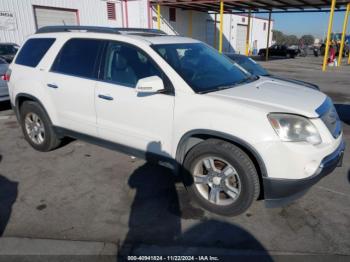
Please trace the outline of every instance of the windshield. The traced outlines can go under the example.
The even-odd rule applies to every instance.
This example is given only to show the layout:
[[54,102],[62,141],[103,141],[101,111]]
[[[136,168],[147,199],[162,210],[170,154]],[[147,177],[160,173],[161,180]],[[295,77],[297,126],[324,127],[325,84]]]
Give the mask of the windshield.
[[225,56],[220,54],[214,49],[202,43],[188,43],[184,44],[172,44],[152,45],[153,49],[161,55],[179,74],[196,93],[203,93],[225,89],[244,82],[253,81],[255,78],[247,72],[240,68],[232,61]]
[[254,75],[261,76],[265,76],[269,75],[268,71],[252,59],[248,57],[241,55],[228,55],[229,59],[230,58],[237,63],[246,70],[250,73]]

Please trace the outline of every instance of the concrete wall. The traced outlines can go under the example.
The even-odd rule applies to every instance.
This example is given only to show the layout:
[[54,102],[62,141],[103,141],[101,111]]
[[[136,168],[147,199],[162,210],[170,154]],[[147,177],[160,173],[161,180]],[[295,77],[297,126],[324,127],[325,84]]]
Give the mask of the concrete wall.
[[[219,44],[219,24],[220,16],[216,14],[216,29],[208,30],[208,26],[215,26],[215,15],[199,12],[192,11],[192,37],[208,43],[217,48]],[[161,7],[161,29],[169,34],[176,34],[190,37],[188,28],[189,24],[190,11],[178,9],[176,11],[176,22],[169,21],[169,8],[165,7]],[[248,25],[248,16],[224,14],[223,35],[223,52],[232,52],[233,50],[237,50],[237,44],[236,40],[237,36],[237,25]],[[256,49],[257,51],[261,48],[265,48],[267,43],[268,20],[252,16],[250,28],[250,50]],[[157,28],[157,23],[156,19],[157,15],[155,8],[152,8],[152,24],[153,28]],[[273,21],[271,21],[270,36],[269,46],[272,45],[272,37]],[[216,31],[216,40],[214,40],[214,31]],[[207,34],[209,33],[213,34],[210,36]]]
[[[223,50],[226,52],[230,52],[232,49],[237,50],[237,29],[238,25],[248,25],[248,17],[243,15],[236,15],[224,14],[224,19],[223,34],[226,40],[226,44],[224,40]],[[252,16],[251,20],[250,31],[250,50],[253,50],[254,45],[254,41],[256,41],[255,45],[257,50],[261,48],[265,48],[267,42],[268,20],[255,17]],[[273,22],[272,20],[270,31],[270,38],[269,45],[273,44],[272,43],[272,36]],[[214,13],[210,16],[214,19]],[[217,32],[219,28],[219,24],[217,24]],[[219,20],[219,15],[217,15],[217,20]],[[266,24],[266,27],[264,31],[264,24]]]
[[[79,21],[81,25],[89,25],[119,27],[126,27],[157,28],[157,14],[155,8],[150,8],[147,0],[129,1],[111,1],[116,3],[116,20],[108,20],[107,15],[106,0],[0,0],[0,11],[7,11],[13,13],[15,16],[16,25],[14,30],[4,30],[0,29],[0,42],[14,42],[21,45],[27,36],[33,34],[36,30],[34,15],[33,5],[61,8],[76,9],[79,15]],[[215,47],[218,47],[219,41],[219,15],[217,15],[216,29],[214,24],[215,16],[207,13],[192,11],[192,33],[190,36],[189,27],[190,11],[186,10],[176,9],[176,22],[169,21],[169,8],[165,7],[161,7],[161,29],[170,34],[177,34],[185,36],[189,36],[208,43]],[[248,18],[243,16],[224,14],[223,37],[223,52],[231,52],[236,49],[237,27],[238,24],[248,24]],[[257,50],[266,46],[267,32],[267,21],[263,19],[253,18],[251,24],[251,30],[250,45],[252,49],[254,41],[256,41]],[[266,23],[266,29],[263,30],[263,23]],[[216,30],[216,35],[213,35]]]
[[[176,35],[189,36],[197,39],[202,41],[206,41],[206,20],[210,19],[210,15],[206,13],[200,12],[192,11],[192,36],[191,36],[189,31],[190,11],[186,10],[176,9],[176,21],[174,22],[169,20],[169,8],[165,7],[161,7],[161,30],[167,33],[172,35]],[[156,20],[157,16],[156,9],[152,7],[152,27],[157,29],[157,22]]]
[[[261,49],[262,48],[266,48],[267,41],[268,25],[268,20],[259,18],[253,18],[251,24],[250,45],[251,48],[253,48],[254,42],[255,40],[257,43],[257,50]],[[269,44],[270,47],[272,44],[272,36],[273,36],[272,32],[274,24],[273,20],[271,23],[270,33]]]
[[9,11],[14,13],[16,22],[16,29],[12,31],[0,30],[0,42],[14,42],[18,44],[22,44],[26,37],[34,33],[36,29],[35,24],[33,5],[47,6],[52,7],[75,9],[79,10],[79,16],[80,24],[83,25],[118,26],[122,26],[122,10],[120,2],[116,2],[116,12],[117,20],[107,20],[107,13],[106,2],[99,0],[0,0],[0,11]]

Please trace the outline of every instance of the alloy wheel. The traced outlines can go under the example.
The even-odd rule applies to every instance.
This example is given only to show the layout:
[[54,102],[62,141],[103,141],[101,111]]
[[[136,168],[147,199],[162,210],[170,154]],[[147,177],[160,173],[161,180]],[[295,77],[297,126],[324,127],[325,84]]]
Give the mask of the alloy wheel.
[[193,174],[194,182],[196,188],[199,193],[203,198],[212,203],[218,205],[229,205],[235,202],[238,198],[241,192],[241,182],[238,174],[235,168],[229,163],[225,160],[221,158],[212,156],[208,156],[200,159],[195,165]]
[[38,145],[42,144],[45,140],[45,128],[43,123],[39,116],[36,114],[32,112],[27,114],[24,121],[25,125],[25,129],[28,136],[32,142]]

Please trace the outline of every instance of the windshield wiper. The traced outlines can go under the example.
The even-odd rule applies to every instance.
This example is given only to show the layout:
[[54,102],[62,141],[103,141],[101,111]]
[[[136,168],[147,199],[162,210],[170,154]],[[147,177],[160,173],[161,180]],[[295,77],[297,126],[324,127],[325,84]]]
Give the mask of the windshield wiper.
[[218,91],[219,91],[231,88],[241,84],[251,82],[256,80],[260,78],[258,77],[260,76],[252,75],[235,83],[228,85],[224,85],[216,87],[212,89],[201,91],[200,91],[196,93],[203,94]]
[[229,85],[225,85],[216,87],[212,89],[201,91],[200,91],[196,93],[203,94],[212,92],[219,91],[231,88],[235,86],[235,84],[231,84]]
[[244,79],[241,79],[243,80],[237,82],[230,86],[233,87],[231,86],[236,86],[244,83],[248,83],[256,80],[259,79],[259,76],[255,75],[252,75]]

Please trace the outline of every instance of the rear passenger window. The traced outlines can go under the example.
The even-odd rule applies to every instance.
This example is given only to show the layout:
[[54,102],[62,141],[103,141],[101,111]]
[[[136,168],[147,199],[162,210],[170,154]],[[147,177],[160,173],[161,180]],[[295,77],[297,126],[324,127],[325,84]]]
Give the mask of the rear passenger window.
[[65,43],[55,60],[53,65],[51,71],[59,73],[69,74],[70,75],[89,78],[97,78],[97,72],[96,68],[98,65],[97,60],[99,52],[103,45],[104,40],[89,39],[71,39]]
[[49,49],[55,41],[55,39],[53,38],[38,38],[36,39],[30,39],[25,43],[17,57],[15,63],[21,65],[23,65],[31,67],[36,67]]

